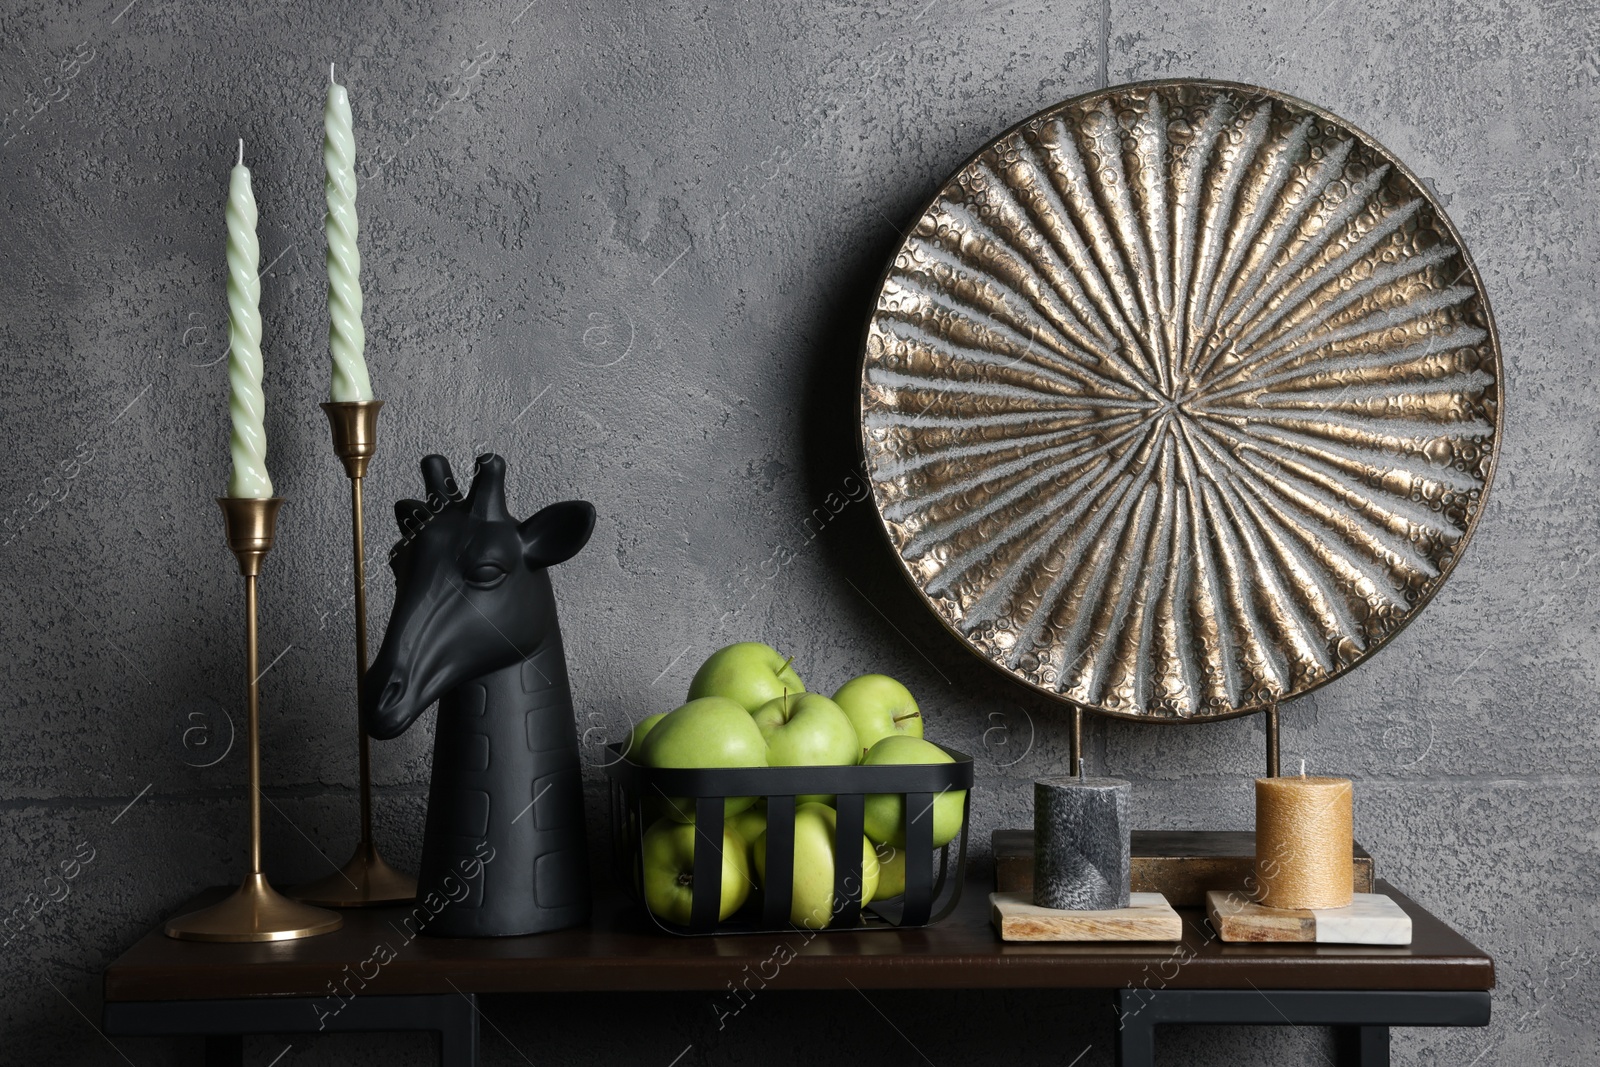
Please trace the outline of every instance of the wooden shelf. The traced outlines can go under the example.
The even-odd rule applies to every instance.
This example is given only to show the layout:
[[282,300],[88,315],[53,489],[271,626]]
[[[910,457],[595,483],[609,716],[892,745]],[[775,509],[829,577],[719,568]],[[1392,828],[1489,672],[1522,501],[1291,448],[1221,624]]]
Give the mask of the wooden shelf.
[[[1046,944],[1001,942],[990,925],[990,881],[970,878],[957,911],[941,925],[917,930],[675,938],[658,932],[626,900],[604,900],[588,928],[506,939],[463,940],[405,936],[407,908],[346,909],[344,927],[335,933],[283,944],[208,944],[173,941],[155,928],[108,967],[103,984],[107,1003],[271,996],[327,997],[331,987],[358,973],[374,975],[360,992],[379,995],[469,992],[721,990],[746,968],[769,967],[780,944],[795,956],[783,964],[785,989],[1006,988],[1094,988],[1316,990],[1490,990],[1495,983],[1492,959],[1392,886],[1377,884],[1413,918],[1413,944],[1403,947],[1223,943],[1212,934],[1200,909],[1182,908],[1183,940],[1177,943]],[[217,899],[228,890],[219,888],[171,907],[174,915]]]

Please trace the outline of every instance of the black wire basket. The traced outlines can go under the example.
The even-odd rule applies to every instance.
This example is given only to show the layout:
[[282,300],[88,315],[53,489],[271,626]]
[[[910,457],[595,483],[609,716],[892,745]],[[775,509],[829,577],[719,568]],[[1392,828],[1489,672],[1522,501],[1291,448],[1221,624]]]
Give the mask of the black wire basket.
[[[943,920],[958,904],[965,873],[974,769],[970,756],[941,746],[954,763],[911,765],[669,769],[644,767],[625,758],[626,742],[608,745],[613,856],[618,878],[660,929],[678,935],[784,932],[796,929],[790,918],[793,883],[794,820],[797,795],[833,793],[836,797],[834,904],[827,930],[865,930],[919,927]],[[644,906],[639,877],[642,870],[646,799],[668,797],[693,799],[696,826],[690,920],[685,927],[664,920]],[[767,873],[761,893],[727,919],[719,921],[725,798],[753,796],[766,798]],[[905,892],[892,900],[863,904],[862,847],[865,797],[870,794],[902,794],[906,801]],[[950,790],[966,791],[958,836],[937,849],[933,846],[933,799]]]

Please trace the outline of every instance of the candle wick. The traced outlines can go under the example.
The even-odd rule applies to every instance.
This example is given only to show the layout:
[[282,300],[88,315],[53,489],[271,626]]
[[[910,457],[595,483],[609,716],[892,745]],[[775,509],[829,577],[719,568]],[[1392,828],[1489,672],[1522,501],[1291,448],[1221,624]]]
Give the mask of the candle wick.
[[238,165],[242,166],[243,158],[243,153],[244,147],[242,138],[240,138],[239,142]]
[[335,79],[334,72],[335,64],[330,61],[330,85],[335,84]]
[[1080,781],[1084,778],[1084,759],[1080,757],[1077,768],[1077,775]]
[[1300,775],[1302,778],[1306,777],[1306,760],[1302,759],[1300,762]]

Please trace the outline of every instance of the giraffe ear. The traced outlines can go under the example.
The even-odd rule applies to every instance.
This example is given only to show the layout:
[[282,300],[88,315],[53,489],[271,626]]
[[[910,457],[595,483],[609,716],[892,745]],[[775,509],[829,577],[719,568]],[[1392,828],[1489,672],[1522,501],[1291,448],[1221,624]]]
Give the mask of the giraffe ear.
[[591,535],[595,520],[595,511],[590,503],[583,501],[567,501],[548,506],[518,525],[526,561],[533,567],[549,567],[566,561],[583,548]]
[[395,503],[394,510],[398,527],[402,536],[414,533],[430,520],[432,513],[424,502],[413,499],[402,499]]

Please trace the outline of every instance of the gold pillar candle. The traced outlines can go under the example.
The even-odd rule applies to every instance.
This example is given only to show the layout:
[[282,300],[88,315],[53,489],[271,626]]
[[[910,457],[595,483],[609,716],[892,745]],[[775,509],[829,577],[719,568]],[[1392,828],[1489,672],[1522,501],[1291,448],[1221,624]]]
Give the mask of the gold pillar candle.
[[1266,907],[1289,909],[1321,909],[1347,907],[1352,903],[1353,875],[1353,791],[1350,779],[1306,776],[1257,778],[1255,782],[1256,800],[1255,900]]

